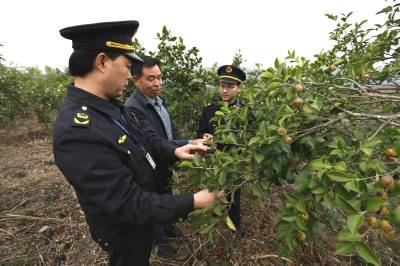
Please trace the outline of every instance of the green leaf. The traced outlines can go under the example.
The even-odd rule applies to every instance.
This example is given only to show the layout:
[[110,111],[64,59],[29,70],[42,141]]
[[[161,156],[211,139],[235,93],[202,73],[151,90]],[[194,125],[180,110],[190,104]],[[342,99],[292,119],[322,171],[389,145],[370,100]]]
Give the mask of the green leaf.
[[228,136],[228,138],[230,141],[231,142],[235,144],[239,143],[237,142],[237,138],[236,137],[231,131]]
[[311,107],[319,111],[322,108],[323,104],[322,100],[319,98],[317,98],[311,105]]
[[261,77],[266,79],[270,79],[274,77],[274,74],[268,71],[265,71],[261,73]]
[[221,111],[216,111],[215,114],[215,116],[224,116],[224,113]]
[[328,154],[332,155],[336,155],[340,157],[344,155],[346,153],[340,149],[334,149]]
[[288,222],[292,222],[296,220],[297,216],[284,215],[286,216],[282,216],[281,219],[286,221]]
[[250,146],[259,141],[261,138],[260,136],[254,136],[256,137],[252,137],[249,142],[248,145]]
[[352,180],[355,179],[355,176],[351,174],[337,171],[330,171],[325,174],[333,181],[340,182],[347,182]]
[[303,105],[303,111],[308,114],[313,113],[313,109],[311,108],[310,104],[306,103]]
[[340,242],[338,242],[335,253],[339,255],[344,255],[350,252],[354,249],[354,242],[342,241]]
[[317,186],[311,189],[311,192],[314,194],[323,194],[327,192],[327,189],[324,187],[320,185]]
[[397,224],[400,225],[400,206],[398,206],[395,208],[394,215],[394,219]]
[[371,148],[376,146],[376,145],[381,143],[382,141],[379,139],[373,138],[375,139],[372,139],[362,144],[362,147],[369,147]]
[[276,58],[274,64],[275,68],[280,68],[278,67],[282,64],[281,63],[278,58]]
[[349,216],[347,219],[347,226],[351,233],[353,234],[357,233],[356,232],[359,228],[363,220],[364,216],[364,214],[362,213],[357,213],[359,214],[354,214]]
[[319,158],[321,159],[317,159],[313,161],[312,160],[312,165],[314,169],[318,170],[319,169],[326,169],[330,168],[330,163],[324,158]]
[[197,152],[196,154],[195,152],[193,161],[196,166],[199,166],[200,164],[200,156]]
[[392,11],[392,6],[390,6],[383,8],[383,9],[376,13],[376,14],[387,13],[391,11]]
[[268,86],[269,89],[274,89],[279,87],[283,84],[280,82],[271,82]]
[[377,257],[373,251],[363,242],[359,242],[355,244],[355,249],[358,254],[367,262],[377,266],[380,266],[381,264],[379,257]]
[[362,144],[360,148],[367,156],[371,156],[373,151],[373,146],[374,148],[377,144],[381,143],[381,140],[377,139],[372,139]]
[[348,229],[345,229],[338,234],[338,239],[339,241],[354,242],[358,242],[362,240],[362,235],[358,234],[354,234],[350,233]]
[[343,161],[341,161],[339,162],[334,165],[333,166],[334,169],[341,171],[345,171],[346,169],[346,163]]
[[300,211],[305,213],[306,211],[307,213],[306,208],[304,201],[299,201],[295,206],[296,209]]
[[360,191],[359,186],[357,181],[353,180],[355,181],[351,181],[345,184],[345,186],[348,190],[357,192],[358,194]]
[[366,205],[366,210],[372,212],[376,212],[381,206],[385,205],[385,200],[381,198],[375,198],[367,200]]
[[264,160],[265,156],[264,154],[255,154],[254,157],[257,163],[260,163]]
[[221,216],[222,214],[221,208],[218,206],[216,206],[213,210],[213,211],[217,216]]
[[289,203],[296,204],[299,200],[295,195],[287,193],[285,193],[285,194],[287,198]]
[[212,229],[213,225],[211,224],[212,225],[205,226],[201,229],[200,229],[199,233],[204,235],[206,234]]
[[364,151],[362,152],[368,156],[371,156],[373,151],[373,149],[371,148],[361,148],[361,151]]
[[370,167],[369,162],[370,161],[364,161],[359,164],[359,168],[365,173],[369,170]]
[[347,201],[341,197],[337,195],[335,198],[335,201],[338,206],[344,211],[349,214],[356,214],[357,212],[351,204]]
[[182,161],[178,166],[181,168],[192,168],[193,166],[191,161]]
[[226,223],[229,228],[234,231],[235,231],[237,230],[233,222],[229,216],[226,216]]
[[296,221],[296,225],[299,226],[297,227],[303,231],[307,231],[307,229],[303,220],[298,217],[297,218],[295,221]]
[[225,171],[221,171],[219,174],[218,180],[218,184],[222,186],[225,185],[226,181],[226,173]]

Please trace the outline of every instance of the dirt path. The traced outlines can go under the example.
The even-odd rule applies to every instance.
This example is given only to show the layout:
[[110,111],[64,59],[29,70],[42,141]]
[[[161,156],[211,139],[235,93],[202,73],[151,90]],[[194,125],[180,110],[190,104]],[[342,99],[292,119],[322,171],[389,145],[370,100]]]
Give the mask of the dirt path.
[[105,256],[97,246],[89,237],[83,215],[75,199],[73,191],[54,164],[50,137],[33,131],[17,130],[0,131],[0,261],[0,265],[97,265],[105,262]]

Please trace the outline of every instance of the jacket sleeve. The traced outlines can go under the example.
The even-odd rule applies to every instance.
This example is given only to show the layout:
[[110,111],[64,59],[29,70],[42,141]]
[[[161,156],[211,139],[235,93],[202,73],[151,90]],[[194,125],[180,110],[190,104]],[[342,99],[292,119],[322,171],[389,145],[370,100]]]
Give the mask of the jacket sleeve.
[[183,146],[189,143],[189,141],[184,139],[181,139],[181,136],[179,130],[175,128],[174,124],[171,119],[172,136],[173,134],[173,141],[171,142],[175,143],[173,144],[179,147]]
[[118,153],[112,147],[108,145],[99,137],[93,136],[89,131],[85,132],[78,130],[68,130],[55,140],[54,147],[55,162],[60,169],[77,191],[79,195],[89,202],[108,213],[111,218],[118,222],[130,224],[134,226],[138,226],[161,223],[169,223],[175,221],[180,217],[186,216],[193,208],[193,195],[162,195],[142,190],[135,181],[140,177],[135,177],[133,172],[126,166]]
[[210,133],[208,129],[208,126],[209,122],[207,118],[207,114],[206,109],[203,109],[202,114],[200,118],[200,119],[196,135],[197,135],[197,138],[203,138],[203,135],[206,133]]

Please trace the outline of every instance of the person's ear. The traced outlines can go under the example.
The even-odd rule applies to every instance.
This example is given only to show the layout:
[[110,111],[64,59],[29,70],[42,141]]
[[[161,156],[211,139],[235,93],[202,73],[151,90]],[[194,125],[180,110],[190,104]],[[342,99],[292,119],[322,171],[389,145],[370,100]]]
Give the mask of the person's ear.
[[136,86],[137,84],[137,83],[140,77],[136,75],[132,75],[131,80]]
[[99,53],[96,57],[94,62],[95,66],[95,68],[102,72],[104,72],[106,68],[107,63],[109,59],[107,55],[104,53]]

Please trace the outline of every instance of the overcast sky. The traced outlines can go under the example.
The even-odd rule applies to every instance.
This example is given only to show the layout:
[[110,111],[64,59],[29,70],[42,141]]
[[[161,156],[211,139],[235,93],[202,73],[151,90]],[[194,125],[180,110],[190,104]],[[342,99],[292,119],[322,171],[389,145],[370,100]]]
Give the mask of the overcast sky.
[[68,58],[72,51],[71,42],[61,37],[58,32],[61,28],[73,25],[116,20],[138,20],[140,25],[136,36],[147,50],[155,50],[157,44],[156,35],[165,24],[171,30],[174,36],[182,36],[187,46],[200,48],[200,54],[203,58],[203,66],[211,66],[214,62],[220,65],[231,63],[234,53],[240,49],[245,60],[244,67],[254,67],[255,63],[260,63],[267,67],[273,64],[276,57],[284,58],[289,50],[296,50],[296,53],[310,58],[323,49],[329,48],[332,44],[328,39],[328,33],[334,29],[335,23],[324,16],[325,13],[339,14],[354,11],[353,22],[368,18],[371,22],[380,22],[384,18],[373,15],[379,10],[392,3],[381,0],[305,0],[253,1],[233,0],[229,1],[207,0],[198,1],[160,0],[137,1],[133,0],[82,0],[36,1],[6,0],[1,2],[0,27],[0,52],[9,64],[20,66],[48,66],[62,68],[67,66]]

